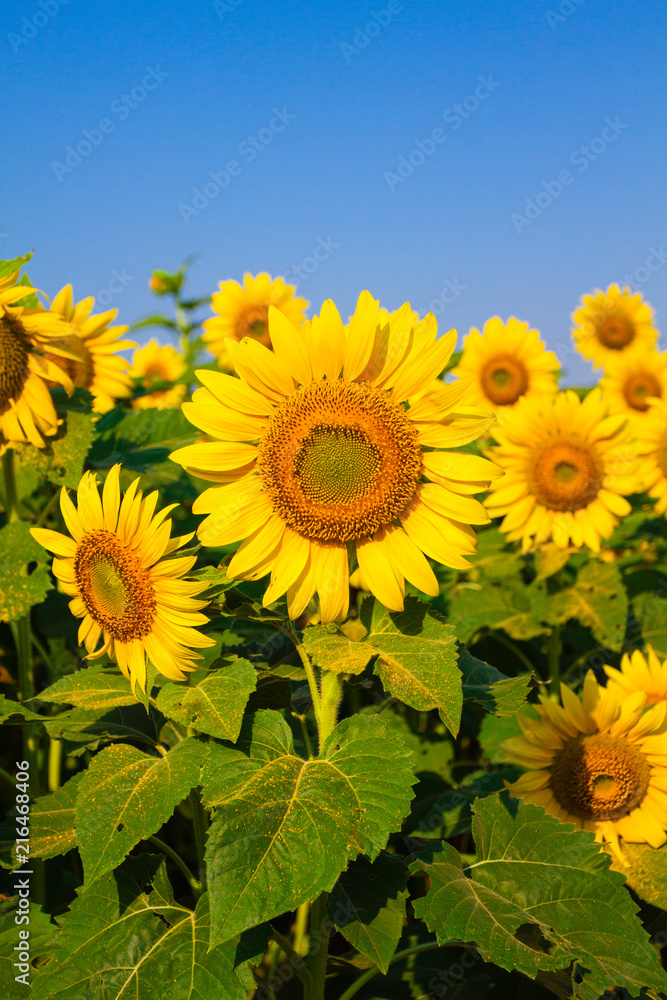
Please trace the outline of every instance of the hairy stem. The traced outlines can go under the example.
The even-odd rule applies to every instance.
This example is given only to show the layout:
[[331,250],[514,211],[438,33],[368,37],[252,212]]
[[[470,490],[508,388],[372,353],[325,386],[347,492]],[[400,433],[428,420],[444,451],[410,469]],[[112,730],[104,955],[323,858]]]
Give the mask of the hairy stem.
[[148,839],[150,842],[171,859],[180,870],[188,882],[196,897],[202,894],[202,885],[195,877],[178,853],[162,840],[156,836],[152,835]]
[[[390,961],[388,965],[392,965],[400,961],[413,955],[437,949],[440,947],[461,947],[460,943],[450,942],[444,945],[440,945],[436,942],[429,942],[424,944],[419,945],[408,948],[396,953]],[[350,1000],[360,991],[362,987],[381,971],[378,966],[374,966],[367,970],[340,996],[339,1000]]]
[[308,921],[310,910],[310,903],[307,902],[300,905],[296,912],[296,918],[294,934],[294,951],[298,954],[302,956],[306,955],[308,950],[307,945],[307,937]]
[[324,892],[312,903],[311,912],[311,921],[309,947],[309,952],[306,962],[306,967],[311,979],[305,994],[306,1000],[324,1000],[324,993],[329,941],[331,926],[329,919],[328,906],[329,893]]
[[555,625],[548,639],[548,666],[551,690],[552,694],[558,695],[560,688],[560,661],[562,649],[561,630],[560,625]]
[[191,791],[188,800],[191,809],[197,857],[198,861],[200,881],[202,889],[206,889],[206,872],[204,856],[205,850],[205,837],[207,825],[207,817],[206,812],[202,803],[200,789],[197,787]]
[[319,732],[320,748],[335,726],[337,721],[338,711],[342,697],[342,679],[339,675],[330,671],[323,671],[321,675],[321,712]]

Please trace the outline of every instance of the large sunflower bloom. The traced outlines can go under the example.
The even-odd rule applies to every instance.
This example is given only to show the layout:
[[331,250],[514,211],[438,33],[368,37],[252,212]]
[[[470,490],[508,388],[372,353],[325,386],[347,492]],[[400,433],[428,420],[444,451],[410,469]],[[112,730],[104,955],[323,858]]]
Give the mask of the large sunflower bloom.
[[93,409],[101,414],[113,408],[116,400],[128,398],[133,392],[133,383],[127,372],[130,363],[116,352],[123,349],[135,347],[134,341],[118,339],[128,330],[127,326],[109,326],[118,313],[117,309],[90,316],[94,303],[94,297],[89,297],[73,305],[72,287],[69,283],[54,297],[50,311],[72,324],[67,343],[79,360],[70,360],[64,365],[75,386],[88,389],[94,398]]
[[573,315],[573,321],[576,325],[571,333],[577,348],[584,358],[592,361],[596,367],[604,367],[609,360],[636,348],[650,348],[654,346],[659,333],[653,324],[653,313],[651,307],[643,301],[641,293],[633,293],[626,286],[621,290],[618,285],[611,284],[605,293],[597,288],[594,295],[584,295],[582,299],[583,305]]
[[243,286],[234,280],[224,281],[219,284],[220,291],[212,294],[212,309],[217,315],[207,320],[202,324],[205,331],[203,339],[222,367],[232,371],[232,366],[229,350],[229,341],[239,342],[246,337],[253,338],[266,347],[271,347],[268,319],[269,307],[273,305],[296,329],[301,327],[308,301],[294,295],[295,286],[286,284],[281,277],[273,279],[266,272],[253,276],[246,272]]
[[667,513],[667,400],[653,401],[641,424],[635,426],[636,441],[635,446],[640,457],[639,471],[642,481],[642,489],[648,492],[649,497],[656,499],[655,512],[662,514]]
[[610,413],[623,413],[634,422],[644,420],[649,410],[650,402],[655,398],[665,398],[667,394],[667,352],[662,352],[652,349],[625,352],[622,356],[611,358],[606,362],[604,374],[599,384]]
[[78,488],[76,508],[64,487],[61,493],[61,511],[71,537],[49,529],[31,528],[34,539],[57,556],[53,561],[53,571],[65,593],[73,598],[69,608],[81,622],[78,637],[92,659],[106,655],[114,660],[135,689],[137,684],[145,691],[147,657],[164,677],[182,681],[185,671],[196,669],[199,656],[191,647],[208,647],[214,642],[194,628],[209,621],[200,611],[208,602],[194,599],[206,585],[179,579],[193,567],[196,557],[166,558],[190,540],[193,534],[171,538],[171,520],[165,519],[176,503],[155,514],[157,490],[144,498],[135,479],[122,498],[119,487],[119,464],[109,471],[100,497],[94,473],[85,473]]
[[460,361],[452,370],[453,374],[472,383],[469,399],[470,404],[489,406],[496,411],[514,407],[521,398],[536,399],[555,394],[558,389],[556,378],[559,363],[555,353],[546,350],[537,330],[529,328],[528,324],[511,316],[505,324],[496,316],[485,322],[483,334],[474,328],[466,336]]
[[47,382],[63,385],[70,394],[73,389],[72,382],[65,369],[75,357],[66,343],[70,328],[61,318],[42,308],[29,308],[16,304],[37,292],[32,287],[16,284],[20,274],[18,270],[0,279],[0,455],[13,443],[30,443],[40,448],[45,447],[44,436],[54,436],[58,427],[58,420]]
[[607,689],[613,692],[620,702],[638,691],[646,694],[646,704],[650,706],[667,701],[667,663],[661,661],[652,647],[647,645],[646,656],[637,649],[631,654],[623,654],[620,670],[609,666],[604,668],[608,678]]
[[208,371],[197,372],[204,385],[183,408],[188,419],[216,441],[184,447],[170,456],[194,475],[219,483],[196,499],[193,512],[209,514],[197,531],[204,545],[219,546],[244,541],[227,568],[230,578],[257,579],[271,572],[265,605],[286,594],[291,618],[300,616],[317,590],[323,623],[344,616],[348,608],[350,555],[354,556],[370,589],[388,609],[403,608],[405,577],[426,594],[437,595],[438,583],[425,555],[452,567],[465,568],[477,542],[471,525],[486,523],[489,516],[471,494],[484,490],[499,471],[489,462],[474,455],[441,450],[463,445],[481,434],[494,417],[459,405],[467,387],[460,382],[415,399],[444,367],[455,346],[455,330],[437,340],[433,315],[413,326],[407,304],[389,323],[380,324],[378,303],[365,294],[346,329],[333,302],[325,302],[320,315],[297,330],[277,308],[270,311],[271,350],[247,338],[233,352],[238,378]]
[[637,491],[639,483],[637,475],[638,461],[630,444],[630,435],[624,415],[609,416],[595,389],[581,401],[573,390],[568,390],[544,401],[523,400],[492,432],[499,444],[487,453],[506,473],[505,478],[495,485],[484,503],[492,516],[505,516],[499,528],[512,541],[521,540],[524,551],[551,539],[563,549],[570,544],[599,551],[601,538],[609,539],[619,518],[629,513],[632,508],[624,496]]
[[134,352],[130,374],[135,379],[148,391],[132,400],[133,408],[175,409],[179,407],[187,394],[187,386],[183,384],[174,385],[164,388],[151,388],[158,383],[175,383],[185,372],[187,367],[184,355],[172,345],[161,346],[155,338]]
[[657,849],[667,842],[667,701],[646,710],[646,694],[637,692],[620,701],[615,695],[597,684],[593,672],[588,671],[580,699],[566,685],[561,685],[562,707],[542,694],[537,710],[539,719],[516,715],[524,736],[506,740],[502,746],[509,759],[530,769],[509,787],[512,794],[538,804],[564,821],[594,832],[597,840],[609,842],[621,857],[619,837],[630,843],[647,843]]

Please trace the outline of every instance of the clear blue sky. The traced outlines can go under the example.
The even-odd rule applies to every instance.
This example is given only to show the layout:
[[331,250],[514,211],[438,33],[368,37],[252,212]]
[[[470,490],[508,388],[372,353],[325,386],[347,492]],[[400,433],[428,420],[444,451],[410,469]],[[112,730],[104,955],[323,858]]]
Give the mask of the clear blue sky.
[[[70,280],[77,298],[101,293],[128,323],[155,308],[146,282],[152,267],[175,269],[188,254],[199,253],[190,288],[195,295],[211,292],[219,280],[265,269],[275,275],[302,268],[299,290],[316,310],[328,296],[348,315],[360,290],[366,287],[390,309],[407,299],[421,311],[435,304],[442,330],[457,327],[460,336],[492,315],[515,315],[537,327],[568,368],[571,379],[588,380],[590,369],[569,350],[570,315],[581,293],[631,275],[667,326],[667,250],[665,95],[667,8],[650,0],[525,0],[513,3],[429,0],[261,3],[257,0],[143,3],[127,0],[23,0],[2,5],[3,182],[0,256],[12,257],[35,247],[30,279],[51,295]],[[536,203],[533,222],[524,223],[527,198]],[[226,186],[216,192],[212,171]],[[562,171],[571,179],[557,190]]]

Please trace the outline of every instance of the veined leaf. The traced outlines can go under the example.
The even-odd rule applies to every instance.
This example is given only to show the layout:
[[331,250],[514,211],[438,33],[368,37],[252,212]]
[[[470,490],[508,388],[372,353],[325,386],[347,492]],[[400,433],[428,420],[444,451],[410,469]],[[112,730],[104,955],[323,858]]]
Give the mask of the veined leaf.
[[484,958],[508,970],[517,969],[528,975],[565,969],[573,962],[582,982],[572,984],[572,992],[582,1000],[597,1000],[610,987],[624,987],[635,997],[643,987],[667,989],[667,978],[636,915],[636,907],[624,887],[623,878],[608,868],[608,858],[600,852],[592,833],[576,830],[532,804],[522,804],[503,793],[475,803],[473,829],[478,855],[475,862],[464,867],[456,849],[444,841],[439,852],[414,863],[431,877],[426,896],[414,902],[415,911],[443,943],[455,938],[474,943]]
[[404,612],[392,613],[371,598],[363,601],[360,617],[368,632],[362,643],[378,656],[373,670],[380,678],[386,690],[406,704],[420,711],[428,711],[437,707],[442,720],[455,736],[458,731],[462,706],[461,675],[456,662],[456,638],[453,628],[426,604],[412,597],[406,597]]
[[256,686],[256,671],[250,662],[242,658],[231,657],[223,660],[196,686],[191,687],[171,682],[164,685],[157,698],[157,707],[168,717],[176,721],[218,738],[234,742],[239,734],[247,701]]
[[32,251],[31,253],[8,260],[0,260],[0,279],[5,278],[16,271],[18,271],[32,258]]
[[121,706],[129,706],[137,704],[129,683],[116,667],[112,668],[94,665],[61,678],[39,694],[39,700],[59,704],[66,704],[85,709],[98,710],[110,709]]
[[51,952],[51,960],[32,980],[32,1000],[71,1000],[83,996],[100,1000],[119,1000],[126,997],[142,998],[172,997],[179,1000],[243,1000],[256,983],[249,966],[259,963],[268,941],[268,927],[257,927],[208,952],[209,924],[208,897],[202,894],[194,912],[175,902],[163,861],[153,856],[129,859],[115,874],[100,877],[74,902],[65,918],[58,917],[59,933]]
[[611,853],[609,848],[605,848],[610,854],[612,868],[624,876],[628,884],[640,898],[663,910],[667,909],[667,850],[664,845],[661,849],[654,849],[648,844],[635,844],[622,841],[622,849],[626,864],[623,863]]
[[467,650],[460,658],[459,666],[462,674],[464,700],[472,700],[494,715],[505,717],[513,716],[525,703],[532,677],[529,673],[513,677],[508,677],[490,665],[472,656]]
[[211,946],[316,897],[320,892],[330,890],[348,860],[363,852],[376,858],[391,831],[398,828],[412,798],[409,754],[400,740],[379,718],[354,717],[337,725],[315,760],[305,761],[294,754],[290,728],[276,712],[259,711],[243,728],[238,750],[213,743],[201,777],[206,806],[216,808],[206,848],[212,922]]
[[65,486],[71,489],[76,489],[80,482],[86,458],[95,434],[95,427],[89,413],[68,409],[65,423],[59,430],[58,435],[50,440],[53,455],[51,463],[46,473],[48,479],[57,486]]
[[407,865],[402,857],[381,852],[374,862],[363,856],[354,860],[340,876],[329,898],[329,913],[337,928],[352,945],[385,973],[401,936],[405,916],[407,895]]
[[[21,521],[7,524],[0,529],[0,577],[2,584],[0,591],[0,621],[10,622],[15,621],[27,613],[32,606],[41,602],[52,587],[51,580],[47,566],[51,558],[44,548],[35,541],[30,534],[28,524]],[[29,567],[33,564],[37,565],[29,573]]]
[[360,674],[376,654],[367,644],[349,639],[336,624],[332,623],[327,625],[316,625],[307,627],[303,634],[303,647],[316,665],[322,669],[338,673]]
[[111,746],[101,751],[91,762],[80,784],[76,805],[76,821],[77,839],[87,883],[113,869],[139,841],[155,833],[170,817],[176,805],[183,800],[198,782],[200,770],[205,754],[205,747],[196,739],[185,739],[164,756],[151,756],[126,744]]
[[619,651],[623,645],[628,608],[628,599],[619,568],[615,565],[591,560],[580,569],[575,585],[560,592],[553,597],[551,613],[554,621],[565,621],[574,617],[590,629],[596,639],[610,649]]

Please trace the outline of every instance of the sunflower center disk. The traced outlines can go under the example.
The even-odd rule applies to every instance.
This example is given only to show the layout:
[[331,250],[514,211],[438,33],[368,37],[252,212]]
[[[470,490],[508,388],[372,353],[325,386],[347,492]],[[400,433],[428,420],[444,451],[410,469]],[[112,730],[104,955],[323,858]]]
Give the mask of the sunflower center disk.
[[602,463],[592,446],[583,442],[559,440],[549,444],[539,450],[533,457],[528,467],[527,474],[532,493],[548,508],[560,511],[572,511],[585,507],[595,499],[602,485],[603,475]]
[[597,328],[597,335],[600,342],[609,349],[616,350],[621,350],[633,341],[635,334],[635,330],[633,324],[624,316],[619,314],[610,316],[602,321]]
[[[94,368],[92,356],[78,336],[72,335],[62,339],[62,343],[66,345],[72,352],[80,355],[80,361],[48,353],[44,355],[46,359],[54,363],[68,375],[76,387],[89,388],[92,384],[94,377]],[[47,384],[50,388],[61,388],[60,383],[48,379]]]
[[28,375],[28,365],[29,343],[21,323],[17,320],[8,316],[3,316],[0,320],[0,408],[4,408],[10,400],[20,395]]
[[622,738],[606,734],[579,736],[569,741],[557,755],[551,769],[551,786],[558,803],[570,813],[582,819],[591,821],[618,820],[640,805],[648,789],[651,766],[639,749]]
[[483,366],[480,377],[483,391],[487,398],[497,405],[510,405],[516,402],[527,390],[529,386],[528,370],[520,360],[510,355],[500,355],[488,360]]
[[118,536],[108,530],[100,529],[86,534],[78,544],[74,562],[74,572],[80,595],[89,614],[98,625],[115,639],[124,642],[142,638],[151,631],[156,608],[155,594],[147,572],[142,567],[135,553],[122,543]]
[[632,408],[644,412],[649,408],[648,397],[662,397],[661,385],[658,380],[651,374],[647,373],[633,375],[627,379],[623,387],[623,394],[627,404]]
[[236,326],[237,339],[240,340],[247,336],[257,340],[266,346],[270,346],[271,342],[268,330],[268,307],[260,306],[252,306],[239,316]]
[[259,446],[259,466],[264,486],[277,512],[290,527],[311,539],[343,542],[369,536],[395,519],[413,496],[422,474],[422,455],[415,430],[402,406],[394,402],[387,393],[362,383],[323,380],[300,387],[275,410]]

